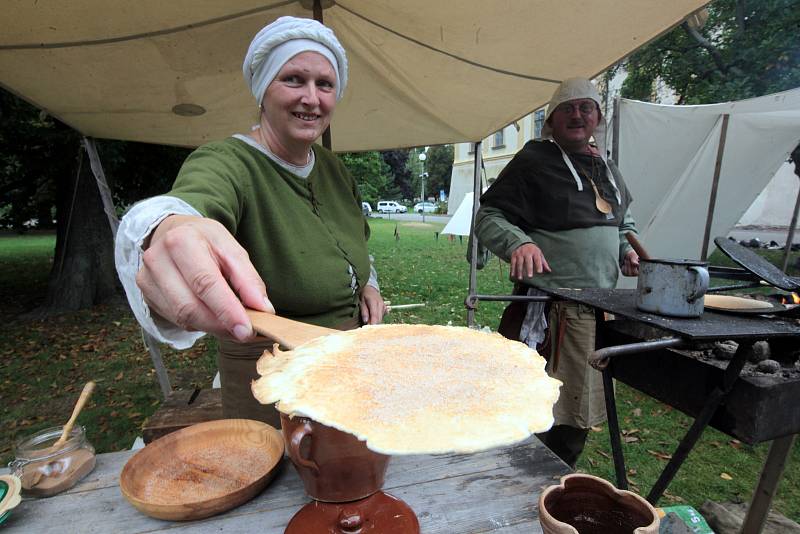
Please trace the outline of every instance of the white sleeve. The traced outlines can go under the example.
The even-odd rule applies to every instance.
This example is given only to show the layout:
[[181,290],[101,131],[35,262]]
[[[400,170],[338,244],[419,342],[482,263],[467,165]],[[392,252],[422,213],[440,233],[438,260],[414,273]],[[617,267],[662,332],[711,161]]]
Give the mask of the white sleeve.
[[369,257],[370,267],[370,274],[367,285],[374,287],[380,294],[380,288],[378,282],[377,276],[377,272],[374,266],[374,258],[370,253]]
[[175,214],[202,216],[199,212],[181,199],[167,196],[157,196],[140,202],[134,205],[123,218],[118,229],[115,242],[115,261],[117,272],[125,291],[130,306],[137,320],[143,329],[160,342],[168,344],[177,349],[190,348],[200,337],[204,336],[205,332],[188,332],[158,317],[153,317],[134,278],[142,265],[142,244],[152,232],[167,216]]

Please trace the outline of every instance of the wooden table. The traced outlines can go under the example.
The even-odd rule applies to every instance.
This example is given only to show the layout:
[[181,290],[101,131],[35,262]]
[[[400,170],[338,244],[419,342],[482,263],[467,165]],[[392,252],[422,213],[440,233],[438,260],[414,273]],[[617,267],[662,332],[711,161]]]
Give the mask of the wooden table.
[[[517,445],[469,455],[403,456],[393,457],[389,465],[384,490],[408,503],[418,516],[422,533],[542,533],[538,518],[538,498],[543,488],[554,483],[570,469],[533,437]],[[309,500],[294,469],[285,457],[280,472],[264,492],[251,501],[224,514],[199,521],[180,523],[157,520],[141,514],[124,499],[118,487],[119,474],[133,451],[99,454],[96,469],[70,491],[45,499],[25,499],[11,514],[2,527],[4,534],[21,533],[92,533],[221,532],[281,534],[291,517]]]

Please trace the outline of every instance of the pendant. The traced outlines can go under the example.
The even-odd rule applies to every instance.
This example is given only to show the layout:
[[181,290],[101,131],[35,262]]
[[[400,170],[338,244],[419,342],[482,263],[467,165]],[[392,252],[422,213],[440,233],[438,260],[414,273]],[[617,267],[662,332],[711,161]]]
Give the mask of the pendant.
[[608,214],[612,213],[613,209],[612,205],[601,196],[593,180],[589,180],[595,193],[595,205],[598,210],[599,211],[604,214]]

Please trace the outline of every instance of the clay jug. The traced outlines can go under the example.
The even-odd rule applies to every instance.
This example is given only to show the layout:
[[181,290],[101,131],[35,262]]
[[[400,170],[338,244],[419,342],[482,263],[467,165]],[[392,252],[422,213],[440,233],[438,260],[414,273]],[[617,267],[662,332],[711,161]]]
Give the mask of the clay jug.
[[366,443],[352,435],[304,417],[291,418],[281,412],[281,424],[288,454],[303,482],[307,494],[315,500],[338,503],[352,501],[368,497],[381,489],[390,457],[372,451],[366,447]]
[[659,520],[655,509],[643,498],[630,491],[618,490],[606,480],[588,474],[570,474],[561,478],[560,485],[549,486],[541,495],[539,501],[539,516],[544,534],[659,534]]

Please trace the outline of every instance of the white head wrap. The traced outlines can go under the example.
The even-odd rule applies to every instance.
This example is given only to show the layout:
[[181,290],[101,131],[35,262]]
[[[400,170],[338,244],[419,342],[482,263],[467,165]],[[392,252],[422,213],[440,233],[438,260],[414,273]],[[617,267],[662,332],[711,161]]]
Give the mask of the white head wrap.
[[[572,100],[583,99],[591,99],[597,103],[599,109],[601,105],[600,94],[590,80],[583,78],[572,78],[563,81],[554,92],[548,105],[544,124],[542,128],[542,139],[553,139],[552,133],[552,127],[548,124],[548,120],[558,105]],[[605,117],[602,113],[592,134],[603,162],[607,161],[606,147],[607,143],[607,125]],[[582,183],[570,159],[564,150],[559,146],[564,161],[574,178],[578,191],[582,191]],[[606,162],[606,173],[609,180],[614,189],[617,202],[621,204],[621,194],[611,171]]]
[[[542,138],[547,139],[552,139],[552,127],[548,124],[548,120],[557,106],[562,103],[572,100],[581,99],[592,99],[597,103],[598,107],[602,106],[600,94],[590,80],[583,78],[572,78],[563,81],[554,92],[548,105],[545,122],[542,128]],[[593,137],[602,158],[606,161],[606,138],[607,124],[604,116],[601,114],[593,134]]]
[[327,58],[336,72],[336,100],[340,100],[346,87],[348,75],[348,64],[345,51],[331,29],[312,19],[284,16],[263,28],[253,39],[243,62],[243,72],[244,78],[256,100],[260,104],[267,87],[287,61],[298,54],[307,51],[317,52]]

